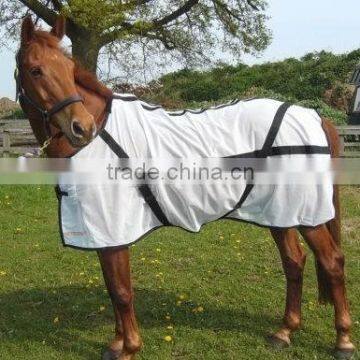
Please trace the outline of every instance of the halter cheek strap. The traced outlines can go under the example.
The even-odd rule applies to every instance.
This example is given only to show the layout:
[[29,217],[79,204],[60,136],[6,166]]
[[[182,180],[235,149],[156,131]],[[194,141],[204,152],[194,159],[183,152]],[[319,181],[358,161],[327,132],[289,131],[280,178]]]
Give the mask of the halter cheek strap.
[[41,113],[43,118],[46,122],[50,122],[51,121],[51,117],[63,109],[70,105],[74,103],[81,102],[82,102],[83,104],[84,100],[82,96],[78,95],[71,96],[54,105],[50,110],[44,110],[38,106],[26,95],[22,92],[20,96],[24,99],[34,107]]
[[42,116],[43,120],[47,122],[50,122],[52,116],[68,106],[74,103],[80,102],[84,102],[84,98],[79,95],[74,95],[67,98],[57,103],[49,110],[45,110],[42,108],[27,95],[24,91],[22,86],[17,94],[17,98],[21,103],[24,100],[29,104],[35,108]]

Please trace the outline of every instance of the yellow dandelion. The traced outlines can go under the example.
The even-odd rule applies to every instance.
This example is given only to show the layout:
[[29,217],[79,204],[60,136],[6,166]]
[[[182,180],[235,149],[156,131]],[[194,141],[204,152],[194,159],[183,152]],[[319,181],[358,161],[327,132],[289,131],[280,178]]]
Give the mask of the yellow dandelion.
[[156,249],[157,252],[161,252],[161,249],[159,248]]
[[54,325],[55,324],[59,323],[59,317],[55,317],[53,321]]
[[164,340],[167,342],[171,342],[172,341],[172,337],[168,335],[164,337]]
[[104,306],[100,306],[99,311],[101,312],[105,311],[106,307]]

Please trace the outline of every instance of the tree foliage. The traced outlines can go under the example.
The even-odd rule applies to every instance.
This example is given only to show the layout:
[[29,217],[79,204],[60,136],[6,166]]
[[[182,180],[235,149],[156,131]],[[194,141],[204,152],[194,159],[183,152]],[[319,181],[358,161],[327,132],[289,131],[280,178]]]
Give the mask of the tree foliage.
[[53,25],[57,14],[63,14],[68,20],[68,35],[72,41],[74,53],[91,68],[94,68],[97,62],[100,49],[104,48],[113,58],[125,63],[131,59],[138,61],[156,54],[170,54],[170,58],[163,55],[164,60],[169,61],[173,58],[180,59],[188,66],[192,66],[206,63],[213,63],[226,54],[237,60],[244,53],[258,53],[267,47],[271,37],[266,25],[266,16],[267,0],[261,0],[113,0],[16,0],[12,1],[0,0],[0,27],[14,36],[19,21],[29,9],[49,25]]

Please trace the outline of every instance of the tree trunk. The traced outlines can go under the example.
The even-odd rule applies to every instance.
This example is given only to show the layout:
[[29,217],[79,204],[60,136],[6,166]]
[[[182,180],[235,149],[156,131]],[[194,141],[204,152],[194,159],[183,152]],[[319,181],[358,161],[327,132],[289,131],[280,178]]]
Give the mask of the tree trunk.
[[96,73],[99,54],[101,47],[99,39],[95,36],[91,36],[90,34],[81,34],[81,32],[71,37],[72,45],[72,53],[73,57],[80,61],[80,62],[84,67],[92,72]]

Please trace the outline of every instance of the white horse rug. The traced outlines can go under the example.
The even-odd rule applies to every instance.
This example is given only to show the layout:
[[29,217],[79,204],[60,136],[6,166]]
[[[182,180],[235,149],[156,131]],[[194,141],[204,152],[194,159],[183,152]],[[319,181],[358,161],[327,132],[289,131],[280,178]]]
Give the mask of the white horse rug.
[[[330,179],[319,185],[288,184],[256,185],[248,184],[244,178],[232,183],[212,182],[183,184],[171,183],[142,184],[137,186],[125,185],[118,181],[114,184],[88,184],[70,185],[59,183],[58,190],[61,234],[65,245],[78,248],[93,249],[130,245],[152,230],[165,225],[177,226],[193,232],[198,232],[203,224],[222,218],[237,219],[272,227],[314,226],[331,220],[334,216],[332,183]],[[256,99],[244,101],[236,101],[214,108],[197,111],[186,110],[178,112],[167,112],[161,107],[147,104],[130,95],[114,95],[110,113],[104,129],[92,142],[74,155],[72,159],[105,159],[114,160],[118,158],[214,158],[235,157],[263,158],[277,156],[291,161],[300,157],[310,157],[322,161],[330,158],[327,140],[321,125],[321,119],[315,111],[267,99]]]

